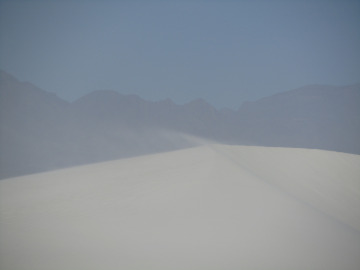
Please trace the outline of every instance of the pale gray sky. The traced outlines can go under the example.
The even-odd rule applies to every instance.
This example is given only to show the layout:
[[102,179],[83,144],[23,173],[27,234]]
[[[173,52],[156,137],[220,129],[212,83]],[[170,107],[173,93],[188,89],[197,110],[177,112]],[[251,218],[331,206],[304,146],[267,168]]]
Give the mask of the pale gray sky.
[[180,104],[199,97],[218,107],[236,108],[243,102],[310,84],[346,85],[360,82],[360,1],[333,0],[263,1],[113,1],[100,0],[86,1],[34,1],[0,0],[0,68],[23,80],[29,81],[68,100],[73,100],[91,91],[102,89],[110,89],[125,93],[133,93],[150,100],[160,100],[168,97]]

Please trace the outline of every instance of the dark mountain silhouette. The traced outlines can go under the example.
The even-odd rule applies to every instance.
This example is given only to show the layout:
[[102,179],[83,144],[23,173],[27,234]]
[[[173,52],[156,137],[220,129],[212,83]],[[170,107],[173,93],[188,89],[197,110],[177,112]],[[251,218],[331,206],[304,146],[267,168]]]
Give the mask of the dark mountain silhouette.
[[198,143],[185,134],[225,143],[236,144],[314,148],[360,154],[360,85],[342,87],[324,86],[309,86],[243,104],[237,111],[229,110],[217,110],[201,98],[184,105],[178,105],[169,99],[156,102],[146,101],[135,95],[123,95],[117,92],[108,90],[96,91],[85,96],[72,103],[67,102],[29,83],[19,81],[5,72],[0,72],[0,178],[4,178],[83,164],[170,150],[193,146]]
[[[62,147],[62,140],[59,135],[67,121],[69,104],[53,95],[40,89],[29,83],[20,82],[5,72],[1,72],[0,87],[0,176],[4,177],[23,174],[40,171],[46,168],[51,169],[57,166],[51,166],[51,163],[57,163],[55,160]],[[48,158],[48,162],[42,161]],[[54,153],[52,156],[50,152]]]

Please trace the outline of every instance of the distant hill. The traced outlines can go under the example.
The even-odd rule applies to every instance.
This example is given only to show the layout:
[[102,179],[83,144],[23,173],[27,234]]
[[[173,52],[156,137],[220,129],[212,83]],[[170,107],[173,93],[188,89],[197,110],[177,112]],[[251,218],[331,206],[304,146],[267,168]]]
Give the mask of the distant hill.
[[184,105],[178,105],[168,99],[156,102],[147,101],[135,95],[123,95],[117,92],[108,90],[96,91],[85,96],[72,103],[66,102],[55,95],[38,88],[30,83],[19,81],[2,70],[0,77],[0,178],[4,178],[89,163],[178,149],[198,145],[197,137],[230,144],[236,144],[314,148],[360,154],[360,84],[342,87],[324,86],[309,86],[264,98],[257,101],[244,103],[237,111],[229,110],[218,110],[203,100],[199,99]]
[[254,102],[245,103],[238,111],[235,118],[238,126],[246,127],[241,136],[255,144],[275,146],[283,146],[309,148],[316,148],[336,151],[360,154],[360,84],[357,85],[338,87],[318,85],[309,86],[264,98]]

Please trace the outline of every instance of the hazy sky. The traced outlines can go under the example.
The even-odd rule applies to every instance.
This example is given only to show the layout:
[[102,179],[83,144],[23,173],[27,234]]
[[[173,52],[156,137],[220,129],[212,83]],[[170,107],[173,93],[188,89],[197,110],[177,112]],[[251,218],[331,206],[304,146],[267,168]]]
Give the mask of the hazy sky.
[[313,83],[341,85],[360,83],[360,1],[331,0],[235,1],[100,1],[34,1],[0,0],[0,68],[12,74],[21,80],[26,80],[65,99],[73,100],[91,91],[102,89],[112,89],[124,93],[134,93],[150,100],[159,100],[169,97],[178,103],[185,103],[200,96],[215,106],[236,108],[243,102]]

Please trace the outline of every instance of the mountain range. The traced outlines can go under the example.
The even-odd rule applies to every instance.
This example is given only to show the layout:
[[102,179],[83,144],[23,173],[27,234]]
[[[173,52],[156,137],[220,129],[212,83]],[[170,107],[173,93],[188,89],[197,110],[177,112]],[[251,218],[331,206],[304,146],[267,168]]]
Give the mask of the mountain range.
[[348,86],[335,86],[313,85],[281,93],[243,104],[236,110],[218,110],[200,98],[182,106],[169,99],[153,102],[145,100],[135,95],[123,95],[115,91],[107,90],[95,91],[73,102],[68,102],[27,82],[21,82],[6,72],[0,71],[0,178],[4,178],[79,165],[190,147],[200,144],[198,138],[227,144],[273,146],[320,149],[357,154],[360,154],[360,84]]

